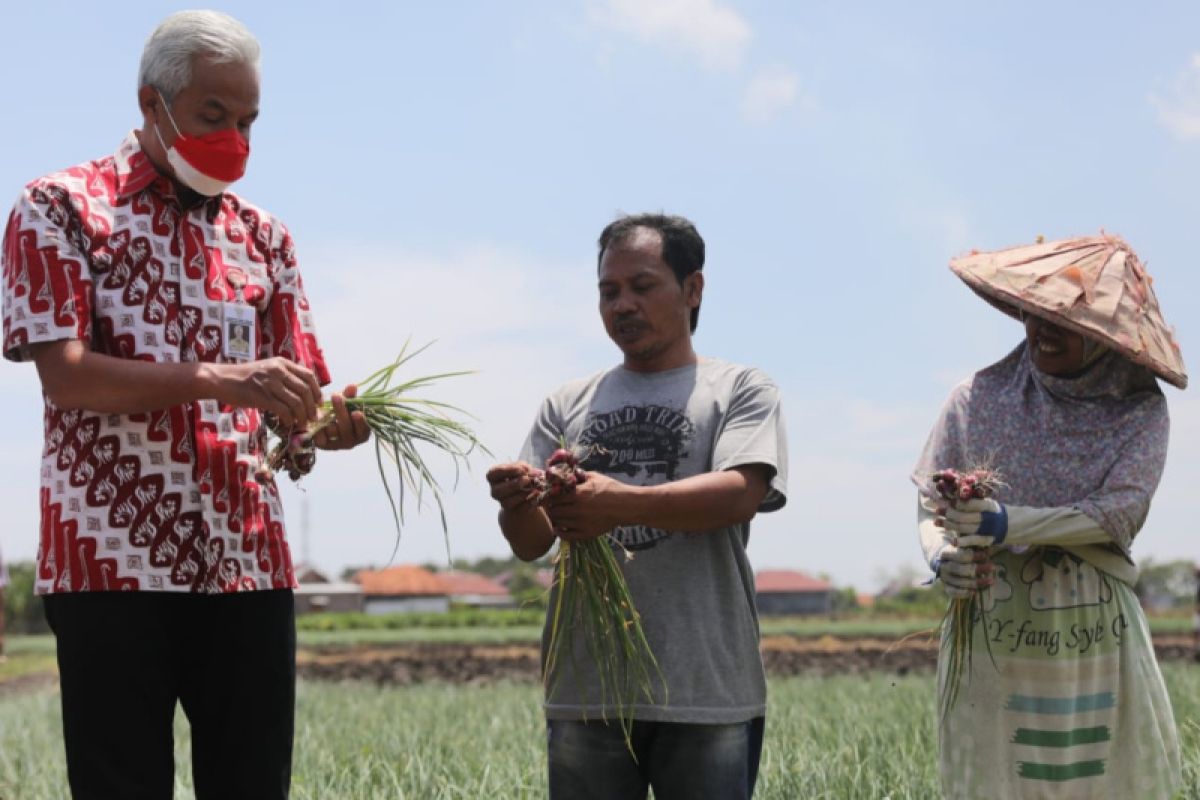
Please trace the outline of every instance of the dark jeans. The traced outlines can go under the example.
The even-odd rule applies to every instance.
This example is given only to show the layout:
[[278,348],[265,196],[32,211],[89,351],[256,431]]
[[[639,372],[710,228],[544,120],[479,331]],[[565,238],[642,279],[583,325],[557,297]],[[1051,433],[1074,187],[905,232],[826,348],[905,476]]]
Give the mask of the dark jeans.
[[627,747],[621,727],[616,723],[548,720],[549,787],[551,800],[643,800],[651,787],[656,800],[747,800],[753,795],[761,752],[765,721],[762,717],[738,724],[714,725],[635,721],[632,736],[635,758]]
[[193,775],[197,800],[283,800],[289,793],[295,689],[295,634],[293,592],[287,590],[210,595],[158,592],[96,592],[45,596],[46,617],[57,639],[64,735],[70,787],[74,800],[165,800],[171,798],[174,778],[173,719],[177,701],[191,724]]

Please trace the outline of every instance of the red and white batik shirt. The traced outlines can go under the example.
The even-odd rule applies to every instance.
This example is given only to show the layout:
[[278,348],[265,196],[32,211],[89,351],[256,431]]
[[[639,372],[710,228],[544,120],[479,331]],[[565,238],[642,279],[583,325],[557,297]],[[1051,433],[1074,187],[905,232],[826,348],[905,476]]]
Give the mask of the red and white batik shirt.
[[[228,192],[185,211],[170,180],[158,173],[131,133],[114,156],[76,166],[32,182],[21,195],[8,221],[3,250],[3,353],[10,360],[28,360],[31,344],[78,338],[107,356],[156,362],[230,362],[245,358],[286,357],[313,369],[322,384],[329,382],[287,229],[272,216]],[[265,456],[266,432],[257,411],[206,400],[143,414],[110,414],[60,409],[46,397],[40,497],[41,527],[36,590],[40,593],[116,590],[154,590],[214,593],[295,586],[279,495],[273,484],[259,485],[253,475]]]

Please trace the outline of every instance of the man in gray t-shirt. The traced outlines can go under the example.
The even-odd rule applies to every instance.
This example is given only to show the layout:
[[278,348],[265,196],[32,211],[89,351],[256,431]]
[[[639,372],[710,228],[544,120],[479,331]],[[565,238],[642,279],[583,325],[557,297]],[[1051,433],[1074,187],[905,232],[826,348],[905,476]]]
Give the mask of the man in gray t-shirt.
[[[600,310],[607,332],[624,354],[623,365],[561,387],[544,402],[517,463],[496,465],[487,476],[500,506],[500,525],[516,556],[530,560],[548,553],[557,538],[577,540],[608,534],[635,558],[618,557],[665,684],[633,706],[632,754],[614,718],[581,635],[574,637],[576,652],[557,661],[564,674],[548,676],[549,773],[551,798],[642,798],[650,785],[658,797],[748,798],[752,794],[761,746],[766,690],[760,653],[753,574],[746,555],[750,519],[759,511],[775,511],[785,503],[786,446],[779,391],[762,371],[696,355],[691,345],[703,288],[704,242],[688,220],[658,214],[619,218],[601,233],[599,265]],[[586,455],[587,481],[541,508],[532,502],[531,465],[543,465],[562,440]]]

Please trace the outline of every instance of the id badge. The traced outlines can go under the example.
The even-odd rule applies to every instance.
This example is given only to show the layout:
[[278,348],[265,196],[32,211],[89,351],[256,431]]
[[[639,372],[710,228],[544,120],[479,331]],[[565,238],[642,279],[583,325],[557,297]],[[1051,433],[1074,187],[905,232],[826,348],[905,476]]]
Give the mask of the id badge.
[[223,355],[227,358],[237,360],[250,360],[254,357],[256,333],[256,309],[250,305],[228,302],[223,304],[222,312],[223,316]]

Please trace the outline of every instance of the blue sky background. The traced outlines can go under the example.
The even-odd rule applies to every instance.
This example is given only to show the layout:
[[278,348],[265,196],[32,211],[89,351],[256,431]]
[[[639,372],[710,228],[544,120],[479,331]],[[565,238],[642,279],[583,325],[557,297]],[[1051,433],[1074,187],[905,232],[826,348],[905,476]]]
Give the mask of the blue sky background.
[[[1191,3],[800,3],[711,0],[580,0],[538,3],[247,3],[219,7],[241,18],[264,45],[262,115],[253,132],[250,171],[236,190],[282,217],[292,229],[335,383],[352,382],[391,358],[406,337],[438,340],[413,370],[480,369],[438,393],[475,413],[485,442],[503,459],[516,455],[540,399],[561,382],[617,362],[595,310],[594,241],[617,211],[666,210],[693,218],[708,243],[707,288],[696,346],[702,353],[761,366],[784,389],[792,463],[788,508],[756,520],[749,553],[756,567],[800,568],[869,590],[901,565],[920,566],[909,471],[949,388],[1018,343],[1021,328],[977,299],[945,266],[959,252],[1106,230],[1123,235],[1147,262],[1166,317],[1176,328],[1185,359],[1200,364],[1200,200],[1200,8]],[[41,3],[6,5],[0,27],[0,73],[8,76],[0,109],[0,195],[52,170],[110,153],[140,120],[135,100],[137,65],[145,38],[172,6],[161,3]],[[295,548],[328,569],[387,561],[395,537],[370,450],[326,456],[300,490],[284,490]],[[9,425],[0,457],[0,546],[9,560],[34,557],[41,400],[32,365],[0,368],[0,412]],[[1162,560],[1197,556],[1194,488],[1200,478],[1200,400],[1166,386],[1174,426],[1168,470],[1134,555]],[[480,462],[448,499],[454,556],[504,554]],[[397,561],[445,559],[436,513],[410,515]],[[302,498],[306,498],[310,533],[301,537]]]

